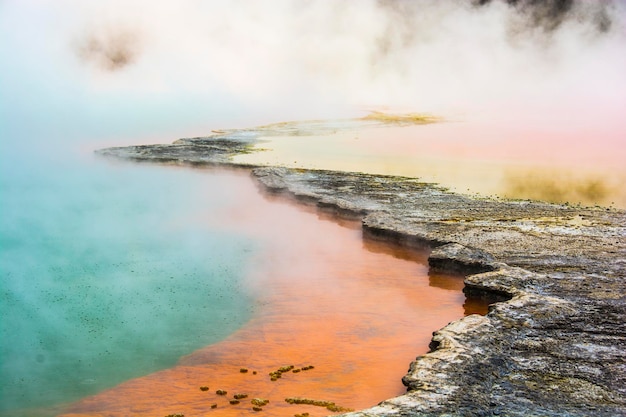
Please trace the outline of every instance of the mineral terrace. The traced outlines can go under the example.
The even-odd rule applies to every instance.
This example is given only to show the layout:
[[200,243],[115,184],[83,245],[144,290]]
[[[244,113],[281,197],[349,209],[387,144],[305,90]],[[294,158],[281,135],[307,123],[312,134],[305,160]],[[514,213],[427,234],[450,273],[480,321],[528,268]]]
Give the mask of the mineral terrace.
[[[486,316],[470,315],[433,333],[431,352],[416,359],[403,379],[408,391],[404,395],[384,401],[374,408],[346,414],[350,416],[617,416],[626,414],[626,212],[616,209],[578,207],[527,201],[507,201],[473,198],[452,193],[432,184],[421,183],[417,179],[343,172],[246,166],[267,192],[282,193],[340,215],[357,216],[362,219],[364,236],[432,250],[429,259],[430,268],[466,273],[465,292],[496,295],[503,301],[492,304]],[[135,146],[100,150],[98,154],[133,160],[187,165],[236,166],[231,159],[234,155],[253,151],[251,146],[264,136],[301,135],[376,125],[377,121],[356,120],[352,121],[295,123],[221,132],[205,137],[179,140],[170,145]]]

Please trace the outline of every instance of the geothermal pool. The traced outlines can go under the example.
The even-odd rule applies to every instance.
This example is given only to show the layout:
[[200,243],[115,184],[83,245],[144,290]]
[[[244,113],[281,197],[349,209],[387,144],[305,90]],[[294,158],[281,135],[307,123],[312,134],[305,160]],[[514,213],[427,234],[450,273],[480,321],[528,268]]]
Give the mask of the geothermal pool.
[[[197,415],[219,410],[219,415],[242,415],[253,413],[249,398],[258,397],[269,399],[263,415],[289,416],[307,411],[313,416],[331,413],[321,406],[287,404],[286,397],[304,397],[332,402],[346,409],[365,408],[404,391],[400,379],[416,355],[427,351],[432,331],[466,314],[485,311],[485,305],[464,300],[461,277],[427,274],[426,255],[363,239],[358,222],[333,218],[310,207],[260,193],[247,171],[220,171],[137,164],[119,164],[97,159],[82,161],[42,177],[31,169],[14,168],[11,182],[3,175],[2,193],[8,197],[2,223],[2,346],[1,415],[113,415]],[[287,365],[312,368],[271,380],[268,373]],[[236,392],[250,396],[235,406],[228,402]],[[227,397],[215,394],[218,389],[228,391]]]
[[[3,209],[0,221],[0,270],[2,274],[0,416],[202,415],[219,410],[219,415],[246,415],[254,412],[249,398],[268,398],[263,414],[282,417],[307,412],[312,416],[331,413],[326,408],[285,402],[285,398],[300,397],[332,402],[342,409],[363,409],[405,391],[400,379],[416,355],[427,352],[431,332],[466,314],[486,312],[484,303],[464,299],[461,277],[428,274],[426,255],[363,238],[358,221],[337,218],[311,207],[260,191],[247,170],[196,169],[161,165],[120,163],[81,154],[58,159],[34,155],[30,160],[6,158],[0,181]],[[582,139],[562,152],[549,152],[539,136],[512,137],[509,143],[499,143],[504,134],[480,124],[447,121],[420,126],[349,129],[323,135],[264,137],[257,147],[271,150],[236,157],[237,161],[415,176],[464,192],[503,195],[519,186],[548,195],[511,195],[520,198],[539,198],[624,207],[622,147],[610,153],[611,135],[589,148]],[[272,381],[268,373],[290,365],[303,370]],[[229,404],[233,394],[249,395],[238,404]],[[217,389],[229,392],[225,397],[216,394]],[[472,147],[458,138],[471,138]]]
[[425,182],[435,183],[460,193],[484,197],[526,199],[593,206],[626,208],[626,169],[623,162],[626,158],[624,126],[589,127],[574,119],[567,123],[557,125],[526,123],[522,115],[519,120],[508,118],[496,119],[491,115],[472,115],[470,116],[442,118],[437,122],[410,126],[392,125],[348,129],[290,136],[266,136],[256,147],[259,152],[237,156],[235,160],[242,163],[277,165],[301,168],[324,169],[416,177]]

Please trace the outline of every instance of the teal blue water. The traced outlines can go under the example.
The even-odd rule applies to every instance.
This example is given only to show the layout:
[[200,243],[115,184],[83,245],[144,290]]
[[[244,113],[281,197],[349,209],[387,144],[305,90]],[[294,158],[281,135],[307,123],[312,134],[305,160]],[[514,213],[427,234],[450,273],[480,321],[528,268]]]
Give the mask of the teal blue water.
[[44,154],[30,158],[3,156],[0,168],[0,367],[0,415],[28,414],[17,410],[50,406],[80,398],[134,377],[171,366],[183,355],[224,338],[245,323],[251,315],[251,301],[241,290],[241,281],[255,249],[255,243],[245,236],[212,229],[198,220],[233,203],[237,190],[229,190],[228,175],[187,169],[174,169],[148,165],[116,164],[91,156],[51,157]]

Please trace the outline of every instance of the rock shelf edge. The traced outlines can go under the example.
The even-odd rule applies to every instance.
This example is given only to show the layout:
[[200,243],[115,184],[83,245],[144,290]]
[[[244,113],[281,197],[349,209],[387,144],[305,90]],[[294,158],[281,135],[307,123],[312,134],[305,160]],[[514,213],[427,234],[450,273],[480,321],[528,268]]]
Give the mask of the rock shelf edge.
[[[286,194],[296,199],[337,214],[362,219],[364,236],[432,250],[429,259],[430,268],[465,273],[465,292],[496,294],[504,301],[492,304],[486,316],[471,315],[456,321],[433,333],[430,352],[414,360],[402,380],[407,387],[407,394],[386,400],[371,408],[346,414],[351,417],[380,416],[589,416],[626,416],[626,212],[614,209],[582,207],[528,201],[507,201],[466,197],[411,178],[332,171],[246,166],[266,192]],[[170,145],[135,146],[100,150],[101,155],[132,160],[174,164],[233,167],[232,156],[251,151],[250,146],[264,132],[239,130],[204,138],[182,139]]]

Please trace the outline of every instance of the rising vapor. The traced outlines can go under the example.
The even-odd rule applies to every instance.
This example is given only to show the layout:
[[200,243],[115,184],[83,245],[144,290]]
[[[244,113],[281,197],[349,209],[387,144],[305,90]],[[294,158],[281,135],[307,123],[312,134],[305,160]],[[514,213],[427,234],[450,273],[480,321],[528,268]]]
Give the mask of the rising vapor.
[[[100,1],[60,0],[28,9],[20,0],[8,0],[0,16],[0,26],[23,35],[6,37],[7,51],[24,50],[22,43],[29,43],[30,50],[41,45],[62,45],[64,49],[45,48],[38,56],[34,51],[32,61],[39,63],[44,55],[48,65],[37,68],[37,79],[56,79],[63,73],[63,82],[86,93],[90,99],[113,98],[127,104],[132,96],[138,104],[132,108],[157,109],[157,100],[167,110],[150,119],[191,126],[191,122],[179,122],[194,117],[203,128],[210,128],[209,117],[221,122],[246,117],[245,124],[259,124],[288,119],[349,117],[363,115],[363,110],[388,108],[392,111],[422,112],[462,118],[476,114],[494,119],[521,116],[582,121],[581,114],[595,126],[609,126],[626,103],[626,60],[623,53],[626,42],[626,5],[625,1],[539,0],[268,0],[180,0],[176,2],[155,2],[147,0],[114,0]],[[25,72],[16,70],[16,79]]]
[[517,13],[511,21],[511,30],[516,33],[531,29],[539,29],[545,33],[550,33],[560,28],[564,22],[568,21],[589,26],[601,33],[608,32],[612,24],[612,15],[615,11],[614,1],[599,1],[595,2],[578,0],[478,0],[474,4],[480,7],[496,2],[505,3]]
[[132,64],[137,60],[140,53],[140,45],[138,33],[125,29],[115,29],[100,33],[94,32],[84,34],[76,44],[75,49],[77,56],[84,62],[91,64],[104,71],[118,71]]

